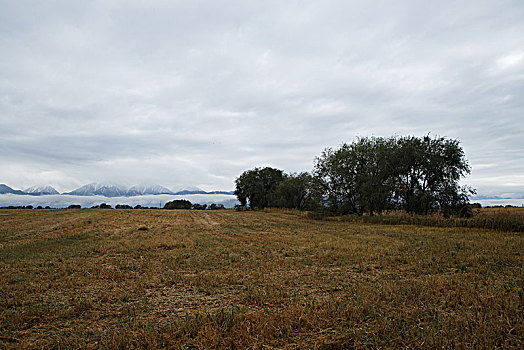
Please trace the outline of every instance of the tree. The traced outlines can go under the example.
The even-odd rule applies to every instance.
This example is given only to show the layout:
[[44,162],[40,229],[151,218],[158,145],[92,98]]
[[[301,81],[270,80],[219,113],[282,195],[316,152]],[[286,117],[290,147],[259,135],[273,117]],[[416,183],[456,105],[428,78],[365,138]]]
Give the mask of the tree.
[[312,177],[308,172],[303,172],[299,174],[295,174],[285,175],[283,180],[276,186],[274,193],[274,204],[278,207],[303,210],[308,204]]
[[167,202],[164,206],[163,208],[166,209],[190,209],[192,208],[192,204],[190,201],[186,200],[172,200],[174,201]]
[[322,206],[328,208],[335,214],[345,214],[354,213],[361,215],[367,210],[371,215],[376,211],[381,212],[388,205],[392,190],[389,171],[386,160],[392,147],[392,140],[381,138],[361,138],[350,144],[343,144],[336,150],[328,148],[323,151],[320,157],[316,158],[313,174],[315,178],[314,183],[316,187],[317,199],[323,202]]
[[343,144],[336,150],[328,148],[323,151],[320,157],[316,158],[311,189],[312,198],[316,198],[317,208],[326,209],[335,214],[344,214],[355,213],[361,216],[365,211],[372,215],[390,207],[403,208],[409,213],[426,214],[433,210],[441,209],[444,214],[455,213],[468,202],[470,193],[475,193],[472,189],[459,185],[460,179],[471,171],[458,141],[439,137],[433,138],[428,135],[421,138],[412,136],[385,138],[361,138],[350,144]]
[[248,205],[252,208],[262,209],[261,208],[276,206],[274,199],[274,192],[276,188],[284,179],[284,175],[282,170],[269,167],[257,168],[243,172],[235,181],[236,186],[235,193],[240,203],[244,206]]
[[214,203],[213,203],[207,208],[210,210],[218,210],[225,209],[224,205],[222,204],[218,204],[218,205]]
[[390,165],[394,179],[395,196],[397,203],[409,213],[426,214],[433,210],[440,209],[446,214],[457,211],[469,201],[469,194],[475,193],[473,189],[459,185],[460,178],[470,173],[470,167],[465,157],[464,152],[458,140],[448,139],[441,137],[432,138],[428,134],[422,138],[411,136],[397,138],[394,149],[389,158]]
[[321,156],[316,158],[313,173],[315,180],[313,183],[314,188],[312,189],[318,202],[317,205],[320,208],[328,208],[333,214],[345,214],[357,211],[356,184],[355,178],[356,172],[355,158],[349,145],[343,143],[337,151],[331,148],[327,148],[322,152]]
[[359,215],[366,210],[371,216],[376,212],[380,213],[389,206],[393,191],[391,176],[391,168],[388,164],[388,158],[394,146],[394,140],[390,138],[373,138],[361,138],[352,144],[353,154],[356,158],[356,166],[355,187],[358,203]]

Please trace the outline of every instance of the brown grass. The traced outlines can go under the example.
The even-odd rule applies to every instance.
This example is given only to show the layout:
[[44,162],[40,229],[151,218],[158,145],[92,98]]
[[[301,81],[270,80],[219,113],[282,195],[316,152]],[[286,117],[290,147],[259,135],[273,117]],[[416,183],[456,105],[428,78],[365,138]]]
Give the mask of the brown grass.
[[428,215],[412,215],[408,214],[403,211],[393,211],[374,216],[364,215],[363,216],[351,215],[332,217],[324,217],[316,213],[309,213],[310,217],[322,220],[339,221],[345,221],[357,223],[369,223],[387,225],[414,225],[436,227],[464,227],[486,229],[510,232],[524,232],[524,207],[512,207],[510,208],[491,208],[473,209],[474,214],[472,218],[462,218],[456,217],[446,218],[440,214]]
[[524,241],[521,233],[469,228],[443,228],[310,220],[294,212],[268,212],[129,210],[0,210],[0,347],[9,348],[202,348],[282,348],[291,349],[316,348],[329,349],[361,347],[380,348],[523,348],[523,268]]

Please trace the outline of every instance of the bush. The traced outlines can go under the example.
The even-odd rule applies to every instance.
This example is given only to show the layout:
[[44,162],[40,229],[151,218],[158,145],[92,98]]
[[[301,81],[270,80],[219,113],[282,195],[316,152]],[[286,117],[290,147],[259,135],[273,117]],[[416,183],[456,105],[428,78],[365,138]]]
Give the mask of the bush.
[[470,205],[464,205],[460,210],[458,216],[461,218],[471,218],[473,217],[473,213],[472,209]]
[[247,211],[248,209],[248,207],[243,205],[235,205],[234,207],[236,211]]

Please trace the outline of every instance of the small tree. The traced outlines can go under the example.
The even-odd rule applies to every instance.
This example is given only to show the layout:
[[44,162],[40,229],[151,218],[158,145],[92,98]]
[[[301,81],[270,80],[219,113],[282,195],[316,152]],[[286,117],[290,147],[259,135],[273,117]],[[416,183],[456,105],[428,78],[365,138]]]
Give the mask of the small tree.
[[192,204],[190,201],[186,200],[174,200],[169,202],[168,202],[164,205],[164,209],[190,209],[192,208]]

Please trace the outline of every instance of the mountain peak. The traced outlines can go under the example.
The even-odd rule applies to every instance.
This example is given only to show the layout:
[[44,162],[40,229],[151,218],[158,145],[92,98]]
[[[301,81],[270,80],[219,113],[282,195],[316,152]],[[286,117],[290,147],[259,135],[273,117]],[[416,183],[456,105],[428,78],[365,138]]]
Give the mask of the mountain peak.
[[52,195],[59,194],[59,192],[53,187],[49,185],[44,185],[40,186],[36,185],[38,186],[33,186],[25,189],[24,192],[28,194],[35,195]]

